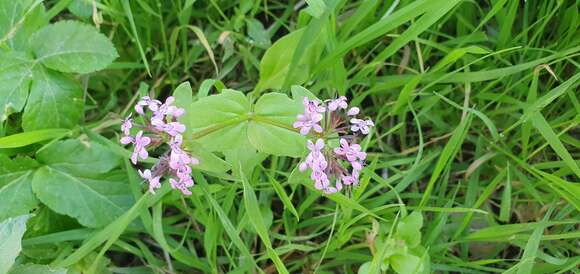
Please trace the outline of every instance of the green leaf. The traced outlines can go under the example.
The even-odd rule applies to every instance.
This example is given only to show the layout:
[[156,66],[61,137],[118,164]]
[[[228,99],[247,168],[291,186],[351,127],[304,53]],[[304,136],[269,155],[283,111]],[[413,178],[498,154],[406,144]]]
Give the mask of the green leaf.
[[133,203],[132,196],[127,183],[126,175],[121,173],[115,173],[107,175],[101,175],[99,179],[94,179],[76,176],[50,166],[46,166],[39,169],[34,175],[32,186],[34,192],[39,199],[50,208],[58,213],[67,215],[77,219],[83,225],[89,227],[102,227],[112,222],[130,208]]
[[293,74],[291,79],[287,79],[290,65],[297,47],[304,33],[304,29],[300,29],[292,32],[281,38],[272,45],[265,53],[260,63],[260,79],[256,87],[256,91],[262,91],[266,89],[280,89],[285,82],[292,84],[302,84],[308,78],[312,64],[320,51],[321,47],[317,44],[313,44],[306,48],[304,52],[300,52],[301,57]]
[[93,142],[84,142],[74,139],[54,143],[38,151],[37,159],[47,165],[37,170],[32,181],[32,188],[37,197],[45,204],[56,212],[76,218],[82,224],[88,227],[101,227],[111,222],[126,211],[134,203],[127,182],[126,173],[122,172],[107,173],[119,164],[119,157],[104,146]]
[[90,176],[105,173],[111,170],[120,164],[120,159],[117,155],[99,143],[91,142],[86,142],[76,139],[70,139],[68,140],[60,141],[52,144],[42,149],[37,152],[37,159],[43,163],[47,164],[54,168],[70,173],[85,176]]
[[67,270],[63,268],[53,268],[47,265],[29,264],[25,264],[27,265],[21,265],[13,267],[10,271],[9,274],[67,274]]
[[24,107],[28,94],[32,77],[32,61],[27,54],[15,51],[4,51],[0,50],[0,123],[6,120],[10,114],[21,111]]
[[44,141],[62,137],[71,131],[67,129],[44,129],[42,130],[38,130],[19,133],[4,137],[0,137],[0,148],[17,148]]
[[74,80],[62,74],[42,68],[38,68],[33,71],[34,78],[29,98],[23,114],[22,125],[25,131],[50,128],[71,128],[79,124],[82,116],[83,105],[82,92],[80,85]]
[[22,248],[21,244],[21,240],[24,233],[26,229],[26,223],[30,216],[31,215],[22,215],[17,217],[8,219],[0,223],[0,273],[7,273],[14,263],[16,258],[19,254]]
[[33,209],[37,206],[38,202],[32,191],[31,184],[33,171],[38,165],[35,161],[29,158],[19,158],[11,159],[4,155],[0,155],[0,209],[0,221],[7,218],[29,213]]
[[564,163],[573,171],[576,176],[580,177],[580,168],[572,156],[565,147],[549,124],[541,113],[539,112],[530,115],[530,119],[533,125],[541,134],[556,153],[559,157],[563,159]]
[[199,160],[199,164],[192,167],[193,168],[206,171],[218,173],[224,173],[231,169],[231,165],[213,153],[208,151],[201,145],[194,142],[186,144],[188,151],[195,157]]
[[[13,177],[12,179],[8,180],[3,177],[8,175],[6,174],[1,175],[0,179],[3,186],[0,190],[0,204],[2,207],[2,212],[0,212],[0,220],[3,220],[9,217],[16,216],[22,214],[28,213],[38,205],[38,201],[32,191],[31,184],[33,171],[20,172],[20,176]],[[9,175],[13,175],[18,173],[7,174]]]
[[100,33],[95,27],[74,21],[62,21],[45,27],[36,32],[31,38],[31,42],[32,49],[39,61],[46,66],[52,69],[64,72],[88,73],[104,69],[109,65],[118,57],[117,51],[107,37]]
[[271,46],[271,43],[268,31],[264,27],[262,23],[258,19],[251,18],[246,20],[248,35],[253,41],[257,47],[265,49]]
[[405,274],[420,273],[422,267],[421,260],[419,257],[409,254],[396,254],[390,257],[390,261],[391,265],[395,271],[400,274]]
[[420,212],[416,211],[402,219],[400,221],[397,226],[397,231],[396,235],[402,238],[410,248],[416,247],[420,244],[421,240],[421,234],[420,230],[423,224],[423,218]]
[[314,94],[307,89],[301,86],[297,85],[293,85],[292,87],[291,85],[291,90],[292,98],[300,103],[302,103],[304,97],[306,97],[311,100],[318,99]]
[[308,7],[304,11],[316,18],[318,18],[323,14],[327,7],[326,6],[323,0],[306,0]]
[[93,11],[93,7],[91,3],[92,0],[91,1],[87,0],[72,0],[68,6],[68,10],[73,14],[79,17],[83,18],[87,18],[91,16]]
[[0,45],[7,41],[10,47],[14,49],[23,50],[27,49],[27,41],[30,35],[40,27],[48,23],[45,14],[44,6],[40,0],[22,0],[16,1],[4,0],[0,0]]
[[235,148],[244,142],[247,137],[246,131],[247,123],[242,123],[247,120],[247,115],[250,111],[250,103],[244,94],[238,91],[230,90],[224,90],[221,94],[204,97],[191,104],[185,113],[189,117],[185,120],[187,127],[191,129],[193,133],[192,139],[202,145],[209,151],[222,151]]
[[300,157],[304,153],[306,141],[304,136],[300,135],[292,126],[293,121],[295,120],[297,115],[303,111],[302,104],[294,100],[290,99],[287,95],[279,93],[269,93],[262,96],[257,102],[254,109],[255,114],[248,126],[248,138],[253,146],[262,152],[276,155],[285,156]]

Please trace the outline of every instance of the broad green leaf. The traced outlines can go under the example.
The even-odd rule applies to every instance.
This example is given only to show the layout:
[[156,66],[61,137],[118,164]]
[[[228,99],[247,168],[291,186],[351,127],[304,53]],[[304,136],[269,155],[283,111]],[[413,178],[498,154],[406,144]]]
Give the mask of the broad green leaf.
[[190,154],[195,157],[199,160],[199,164],[192,167],[193,168],[211,172],[220,173],[224,173],[231,169],[231,165],[213,153],[208,151],[201,145],[194,142],[186,144],[188,151],[192,153]]
[[1,221],[7,218],[29,213],[33,209],[37,206],[38,202],[32,191],[31,184],[33,171],[38,165],[35,161],[29,158],[21,158],[11,159],[4,155],[0,155],[0,209],[0,221]]
[[47,265],[29,264],[25,264],[27,265],[19,265],[12,268],[8,274],[66,274],[68,273],[66,269],[62,268],[53,268]]
[[[248,139],[246,142],[239,147],[235,149],[229,150],[223,152],[225,156],[226,161],[233,167],[241,163],[241,171],[245,174],[252,174],[255,167],[261,163],[264,159],[268,157],[268,154],[258,152],[250,143]],[[237,168],[233,168],[234,176],[239,177],[240,168],[238,166]]]
[[420,244],[421,240],[421,234],[420,230],[423,224],[423,218],[420,212],[416,211],[400,220],[397,226],[397,231],[396,235],[402,238],[410,248],[416,247]]
[[394,254],[390,259],[390,264],[397,273],[402,274],[409,274],[418,273],[422,272],[421,258],[418,257],[411,254]]
[[248,137],[251,143],[258,151],[280,156],[300,157],[304,153],[306,146],[306,141],[304,137],[298,133],[291,130],[292,129],[281,127],[285,124],[280,124],[270,120],[264,119],[257,120],[259,121],[254,120],[248,124],[247,129]]
[[62,21],[45,27],[35,33],[31,38],[31,45],[34,53],[39,61],[46,66],[52,69],[64,72],[88,73],[104,69],[109,65],[118,57],[117,52],[113,45],[107,37],[100,33],[95,27],[78,22],[72,21]]
[[7,273],[14,263],[16,258],[19,254],[22,248],[21,241],[23,235],[26,230],[26,223],[30,216],[31,215],[22,215],[17,217],[8,219],[0,223],[0,273]]
[[42,149],[37,152],[37,159],[43,163],[57,169],[82,176],[88,176],[101,174],[109,171],[120,164],[120,157],[101,144],[94,142],[86,142],[76,139],[69,139],[54,143]]
[[82,18],[87,18],[91,16],[93,12],[92,0],[73,0],[67,7],[70,12],[75,15]]
[[222,151],[235,148],[245,142],[246,137],[247,119],[247,115],[250,111],[250,103],[244,94],[238,91],[230,90],[225,90],[220,94],[201,98],[189,106],[186,110],[186,115],[190,117],[186,119],[187,125],[192,131],[192,140],[197,142],[204,146],[208,151]]
[[256,87],[256,91],[262,91],[266,89],[280,89],[285,82],[292,84],[301,84],[306,81],[310,72],[311,66],[315,58],[320,53],[320,46],[316,44],[310,45],[305,51],[299,53],[302,55],[292,76],[292,79],[285,79],[288,77],[289,67],[299,42],[304,33],[304,29],[300,29],[292,32],[281,38],[272,45],[265,53],[260,63],[260,79]]
[[248,126],[248,138],[254,147],[263,152],[276,155],[298,157],[302,155],[304,151],[306,142],[305,137],[299,134],[292,126],[293,121],[295,121],[297,115],[303,111],[303,107],[301,103],[291,99],[286,94],[276,93],[269,93],[262,96],[257,102],[254,109],[255,114]]
[[71,128],[79,124],[82,116],[83,105],[82,92],[80,85],[74,80],[57,72],[42,68],[36,68],[33,72],[33,81],[28,101],[25,108],[22,120],[22,127],[27,131],[50,128]]
[[27,54],[15,51],[4,51],[0,50],[0,123],[6,120],[10,114],[21,111],[24,107],[28,94],[32,77],[32,61]]
[[301,86],[297,85],[293,85],[292,87],[291,85],[291,90],[292,98],[297,101],[301,103],[302,103],[304,97],[306,97],[311,100],[316,99],[318,98],[311,92],[307,89]]
[[126,175],[121,173],[116,173],[105,175],[100,175],[98,179],[94,179],[76,176],[66,172],[50,166],[46,166],[37,170],[32,181],[32,188],[37,197],[45,204],[53,210],[58,213],[67,215],[77,219],[83,225],[89,227],[102,227],[112,222],[130,208],[133,202],[131,193],[127,183]]
[[40,142],[53,139],[62,137],[71,131],[67,129],[44,129],[42,130],[38,130],[19,133],[4,137],[0,137],[0,148],[14,148],[21,147]]
[[36,30],[47,23],[44,7],[41,0],[21,0],[17,1],[5,0],[0,0],[0,45],[6,42],[12,49],[25,50],[27,45],[27,41],[30,35]]

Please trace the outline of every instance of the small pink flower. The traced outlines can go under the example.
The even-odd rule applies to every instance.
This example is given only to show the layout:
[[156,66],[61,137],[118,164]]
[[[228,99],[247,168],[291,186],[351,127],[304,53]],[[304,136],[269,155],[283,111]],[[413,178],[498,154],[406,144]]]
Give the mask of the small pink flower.
[[134,142],[134,140],[132,136],[124,136],[120,139],[120,143],[124,145],[130,144]]
[[182,193],[183,194],[187,196],[191,195],[193,193],[187,188],[193,186],[193,180],[185,180],[185,181],[180,179],[179,181],[172,178],[169,179],[170,184],[173,189],[177,189],[181,191]]
[[181,133],[185,132],[186,127],[182,124],[177,122],[172,122],[165,124],[162,128],[162,130],[171,136],[175,136]]
[[121,126],[121,130],[122,130],[124,135],[130,135],[130,129],[131,129],[133,125],[132,126],[133,119],[131,118],[131,114],[129,114],[125,120],[123,122]]
[[331,100],[328,105],[328,110],[330,111],[334,111],[338,109],[346,109],[348,106],[347,102],[347,98],[345,96],[341,96],[337,99],[333,100]]
[[373,121],[369,119],[365,120],[354,118],[350,120],[351,124],[352,124],[351,129],[354,132],[360,131],[361,133],[365,135],[369,133],[370,131],[370,127],[373,127],[374,125]]
[[360,111],[361,110],[357,107],[353,107],[349,109],[347,113],[348,116],[353,116],[357,115]]
[[137,161],[138,157],[144,160],[148,158],[148,153],[145,147],[151,143],[151,139],[149,137],[143,136],[143,131],[139,131],[135,137],[134,144],[135,144],[134,151],[131,156],[131,160],[133,164],[137,164]]
[[338,155],[346,157],[346,158],[349,162],[353,162],[359,160],[365,160],[366,156],[366,153],[361,151],[361,149],[360,145],[356,144],[352,144],[350,145],[346,139],[341,138],[340,141],[341,147],[337,148],[334,149],[334,152]]
[[321,133],[323,130],[319,123],[320,123],[323,117],[321,114],[317,113],[314,113],[310,114],[301,114],[297,116],[297,120],[293,125],[294,128],[300,128],[300,134],[303,135],[307,135],[310,131],[312,128],[316,132]]
[[152,176],[151,170],[147,169],[146,168],[143,172],[140,170],[138,170],[139,175],[144,179],[148,180],[149,182],[149,191],[153,194],[155,194],[155,189],[157,189],[161,187],[160,180],[160,176]]
[[149,96],[145,96],[141,98],[141,99],[135,106],[135,110],[138,114],[143,115],[144,115],[144,113],[143,106],[147,106],[151,111],[157,111],[159,106],[161,103],[161,102],[157,100],[152,100]]
[[305,113],[323,113],[325,112],[325,108],[324,106],[320,106],[320,101],[316,100],[317,99],[311,100],[310,100],[306,97],[305,96],[303,100],[303,104],[305,107]]

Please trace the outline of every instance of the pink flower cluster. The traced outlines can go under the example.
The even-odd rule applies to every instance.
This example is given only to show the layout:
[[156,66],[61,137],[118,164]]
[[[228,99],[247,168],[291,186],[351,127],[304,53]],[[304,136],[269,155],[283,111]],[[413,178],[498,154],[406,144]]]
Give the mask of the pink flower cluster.
[[[191,176],[192,168],[189,166],[199,164],[199,160],[191,156],[182,148],[183,138],[182,134],[187,127],[176,120],[185,113],[185,109],[174,106],[175,97],[168,97],[164,103],[145,96],[135,105],[135,111],[143,118],[144,124],[136,124],[131,114],[122,122],[121,129],[124,135],[119,141],[124,145],[133,144],[134,148],[131,158],[132,163],[136,165],[139,159],[144,160],[149,157],[148,149],[154,149],[165,144],[168,145],[169,150],[159,157],[159,161],[154,165],[152,169],[139,170],[140,176],[149,182],[149,191],[153,193],[157,189],[161,187],[160,180],[165,174],[170,176],[169,182],[172,188],[180,190],[185,195],[191,195],[191,191],[187,188],[194,186],[194,182]],[[135,136],[131,136],[131,130],[134,126],[139,129]],[[153,113],[150,115],[147,113],[146,108]]]
[[[370,128],[374,126],[373,120],[368,119],[364,120],[353,117],[360,113],[360,108],[354,107],[348,109],[347,97],[342,97],[322,103],[317,100],[310,100],[305,97],[303,101],[304,107],[304,113],[297,116],[297,121],[293,124],[294,128],[300,128],[301,135],[308,135],[312,128],[318,137],[315,143],[309,139],[306,146],[310,152],[299,166],[299,170],[303,172],[310,168],[315,188],[327,194],[334,193],[342,189],[343,185],[352,186],[358,185],[360,173],[365,163],[366,155],[359,144],[354,143],[359,134],[366,135],[370,133]],[[338,138],[340,146],[333,148],[326,148],[325,139],[327,143],[331,138]],[[335,184],[330,184],[333,179]]]

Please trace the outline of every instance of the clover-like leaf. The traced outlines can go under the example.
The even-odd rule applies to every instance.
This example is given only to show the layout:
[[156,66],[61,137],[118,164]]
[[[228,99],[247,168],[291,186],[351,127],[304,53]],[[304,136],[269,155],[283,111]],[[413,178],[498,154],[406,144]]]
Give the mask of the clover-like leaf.
[[74,21],[60,21],[60,22],[44,27],[32,35],[30,43],[33,51],[39,61],[44,65],[52,69],[64,72],[89,73],[103,69],[112,63],[112,61],[118,57],[118,53],[109,39],[98,31],[95,27]]
[[49,128],[71,128],[79,123],[81,119],[83,107],[82,92],[80,85],[73,79],[60,73],[43,68],[38,67],[33,70],[33,82],[31,88],[30,95],[24,111],[22,125],[25,131]]

